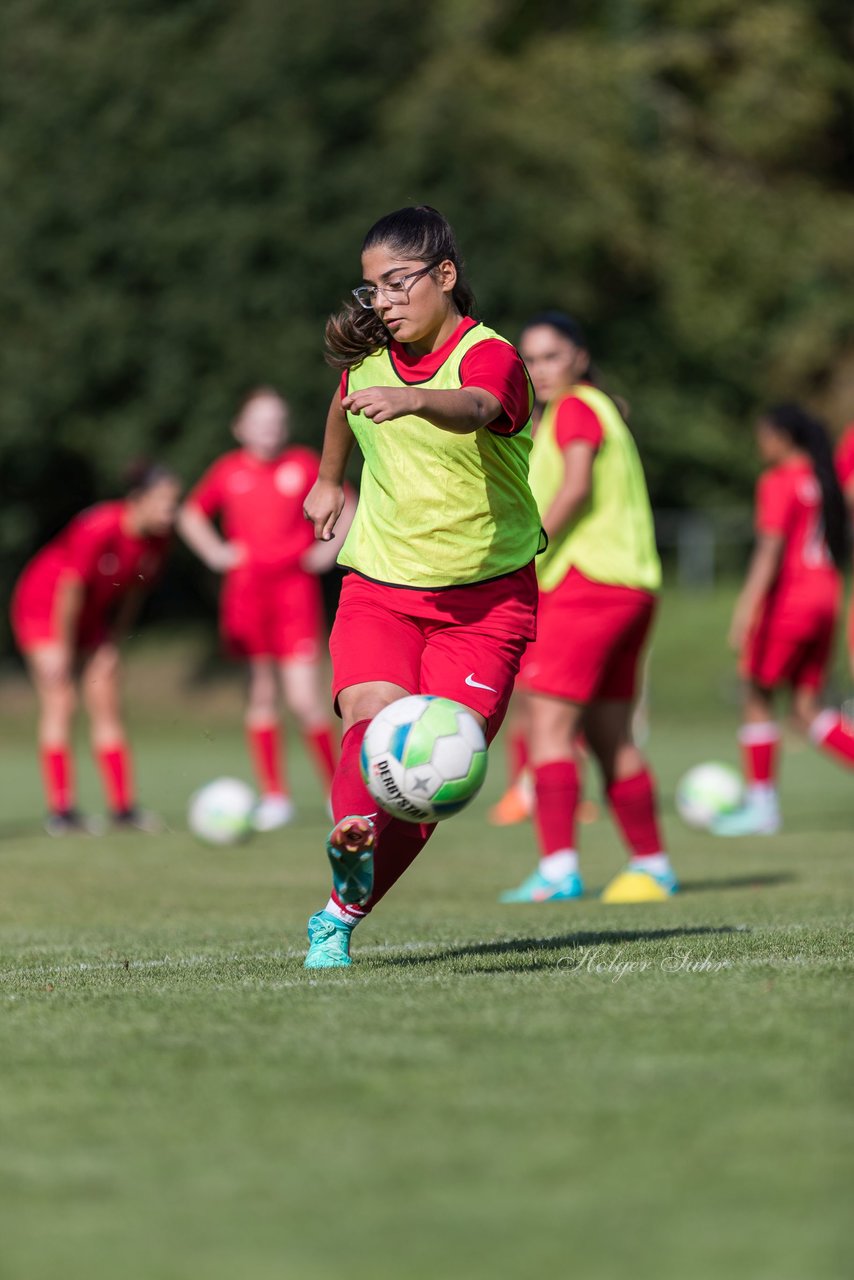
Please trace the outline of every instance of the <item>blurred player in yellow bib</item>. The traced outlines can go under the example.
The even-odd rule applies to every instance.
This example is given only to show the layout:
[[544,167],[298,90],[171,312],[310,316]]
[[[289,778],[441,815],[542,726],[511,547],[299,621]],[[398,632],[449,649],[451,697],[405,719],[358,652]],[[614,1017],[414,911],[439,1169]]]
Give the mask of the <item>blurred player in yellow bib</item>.
[[561,312],[546,312],[530,320],[519,343],[539,400],[546,405],[535,436],[529,478],[550,543],[538,564],[540,595],[537,642],[526,651],[518,683],[527,693],[530,753],[536,796],[536,825],[541,856],[537,869],[519,886],[501,896],[504,902],[540,902],[578,898],[583,892],[575,830],[579,797],[580,737],[602,774],[608,805],[631,855],[629,865],[605,890],[604,900],[625,902],[665,899],[678,887],[661,838],[653,777],[631,735],[639,664],[653,621],[661,575],[644,475],[633,438],[615,402],[593,383],[588,345],[578,322]]

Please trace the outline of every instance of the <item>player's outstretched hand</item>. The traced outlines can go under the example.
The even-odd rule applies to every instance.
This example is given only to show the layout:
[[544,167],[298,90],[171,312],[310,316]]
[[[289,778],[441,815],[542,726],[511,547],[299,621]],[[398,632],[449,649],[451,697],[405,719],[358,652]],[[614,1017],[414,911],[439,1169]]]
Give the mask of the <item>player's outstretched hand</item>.
[[416,397],[418,389],[377,386],[361,390],[343,397],[341,403],[343,408],[350,413],[362,415],[377,423],[393,420],[417,411]]
[[306,498],[303,510],[305,518],[313,523],[315,538],[324,541],[330,541],[334,536],[334,529],[345,503],[345,491],[343,486],[318,478]]

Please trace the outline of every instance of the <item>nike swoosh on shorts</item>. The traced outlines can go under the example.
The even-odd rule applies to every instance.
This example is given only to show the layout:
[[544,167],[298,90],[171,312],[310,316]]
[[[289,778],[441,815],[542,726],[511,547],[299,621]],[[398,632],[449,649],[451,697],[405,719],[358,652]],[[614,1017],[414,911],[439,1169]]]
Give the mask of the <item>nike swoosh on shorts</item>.
[[469,686],[486,690],[493,692],[498,692],[493,687],[479,682],[474,679],[474,672],[465,678],[465,684]]

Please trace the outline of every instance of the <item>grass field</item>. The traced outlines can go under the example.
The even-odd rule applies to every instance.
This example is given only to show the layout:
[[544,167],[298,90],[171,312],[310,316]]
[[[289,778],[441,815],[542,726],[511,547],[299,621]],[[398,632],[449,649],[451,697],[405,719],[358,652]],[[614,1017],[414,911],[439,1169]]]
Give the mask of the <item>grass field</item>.
[[[204,850],[182,829],[185,797],[199,782],[227,771],[245,775],[235,685],[185,690],[182,646],[143,649],[132,662],[130,693],[144,800],[167,815],[168,835],[51,841],[39,833],[40,800],[29,738],[30,696],[14,682],[2,686],[8,728],[0,752],[3,804],[0,816],[0,1277],[146,1280],[466,1278],[569,1275],[582,1279],[833,1280],[849,1274],[851,1147],[851,909],[854,898],[854,779],[810,751],[790,744],[784,774],[785,833],[762,841],[717,841],[680,826],[669,799],[681,770],[702,758],[736,759],[731,664],[720,644],[728,601],[724,595],[665,601],[652,670],[653,733],[648,747],[661,782],[667,831],[684,892],[667,905],[606,908],[596,900],[539,908],[498,906],[496,894],[526,873],[535,854],[530,827],[493,832],[483,818],[503,779],[496,758],[483,799],[447,826],[358,937],[352,971],[308,974],[302,968],[305,919],[327,896],[322,797],[302,760],[293,761],[301,817],[292,829],[234,850]],[[596,890],[622,863],[614,832],[602,819],[582,831],[585,879]],[[81,752],[84,799],[96,800],[94,781]]]

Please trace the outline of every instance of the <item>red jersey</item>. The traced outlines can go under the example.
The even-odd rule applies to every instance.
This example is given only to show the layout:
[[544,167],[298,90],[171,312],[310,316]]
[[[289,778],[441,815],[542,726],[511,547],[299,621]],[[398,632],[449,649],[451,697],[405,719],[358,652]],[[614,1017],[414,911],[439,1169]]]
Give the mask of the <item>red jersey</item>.
[[105,638],[109,625],[121,600],[134,588],[149,588],[161,572],[170,542],[169,536],[137,537],[125,529],[126,503],[119,501],[100,503],[77,516],[29,562],[18,581],[13,608],[17,631],[41,641],[55,640],[52,623],[55,594],[60,580],[71,577],[84,584],[84,597],[77,629],[78,641],[91,646]]
[[836,600],[840,589],[840,576],[827,547],[824,535],[821,491],[811,465],[806,461],[797,460],[773,467],[762,475],[757,485],[755,526],[758,533],[783,535],[784,545],[779,572],[769,597],[777,602],[785,601],[801,608],[822,607]]
[[[487,338],[473,346],[463,357],[459,369],[461,388],[472,387],[486,391],[498,398],[503,412],[488,426],[488,430],[501,435],[514,435],[524,428],[530,416],[530,394],[527,373],[516,349],[508,343],[495,338]],[[415,385],[432,378],[447,360],[463,335],[478,324],[473,318],[465,318],[440,348],[425,355],[411,355],[404,345],[392,340],[389,345],[389,354],[395,371],[402,382]],[[345,369],[341,381],[341,396],[347,395],[348,373]]]
[[854,422],[844,431],[837,445],[835,456],[836,471],[840,484],[844,491],[848,490],[854,477]]
[[270,461],[263,461],[243,449],[228,452],[211,466],[191,492],[187,501],[198,508],[209,518],[220,517],[224,537],[245,547],[248,555],[243,567],[267,569],[295,568],[314,542],[313,526],[303,516],[304,502],[318,475],[320,456],[308,448],[294,445]]

